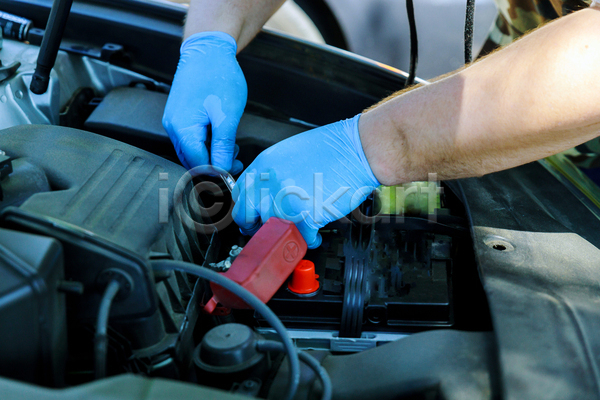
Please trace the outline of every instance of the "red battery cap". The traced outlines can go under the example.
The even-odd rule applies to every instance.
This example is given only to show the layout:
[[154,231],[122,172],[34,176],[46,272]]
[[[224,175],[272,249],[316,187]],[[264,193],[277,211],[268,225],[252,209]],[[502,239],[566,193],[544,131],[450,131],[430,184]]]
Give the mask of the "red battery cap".
[[310,294],[316,292],[319,288],[319,283],[317,279],[320,275],[315,274],[315,268],[314,263],[308,260],[302,260],[295,268],[292,274],[292,278],[288,284],[288,289],[292,292],[298,294]]
[[[307,247],[306,243],[299,232],[294,223],[278,218],[272,217],[267,221],[249,241],[234,261],[228,271],[223,274],[256,295],[262,302],[267,303],[295,269],[306,253]],[[251,308],[235,295],[211,282],[213,297],[205,304],[204,309],[207,313],[213,313],[219,302],[223,307],[237,309],[244,309]]]

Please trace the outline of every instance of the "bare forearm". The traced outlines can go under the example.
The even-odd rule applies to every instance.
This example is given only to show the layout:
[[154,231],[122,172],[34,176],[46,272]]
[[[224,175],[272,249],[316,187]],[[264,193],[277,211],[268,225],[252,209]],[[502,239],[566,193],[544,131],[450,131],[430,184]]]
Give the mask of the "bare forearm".
[[273,13],[280,7],[284,0],[191,0],[184,30],[184,39],[198,32],[213,31],[221,31],[229,34],[235,38],[238,44],[238,51],[244,48],[253,38]]
[[401,95],[367,112],[361,117],[359,126],[364,150],[375,175],[383,184],[396,184],[407,181],[427,179],[427,173],[437,173],[440,179],[450,179],[481,175],[527,163],[575,146],[600,134],[600,10],[595,8],[577,12],[545,26],[506,48],[467,68],[435,83]]

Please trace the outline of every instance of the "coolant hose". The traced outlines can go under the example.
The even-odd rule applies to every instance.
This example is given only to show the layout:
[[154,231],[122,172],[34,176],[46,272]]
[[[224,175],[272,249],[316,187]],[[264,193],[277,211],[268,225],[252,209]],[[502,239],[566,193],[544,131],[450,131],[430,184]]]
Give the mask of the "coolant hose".
[[100,379],[106,377],[106,365],[108,341],[107,332],[109,316],[112,303],[120,288],[118,281],[111,281],[106,288],[100,303],[97,319],[96,330],[94,341],[95,347],[95,378]]
[[161,271],[176,270],[190,274],[214,283],[227,290],[238,297],[262,316],[275,330],[279,335],[288,358],[290,366],[289,371],[289,379],[287,391],[283,399],[288,400],[292,400],[296,393],[300,380],[300,366],[298,353],[285,327],[273,311],[261,301],[253,294],[246,289],[230,279],[220,274],[213,271],[188,262],[171,260],[151,260],[152,269]]

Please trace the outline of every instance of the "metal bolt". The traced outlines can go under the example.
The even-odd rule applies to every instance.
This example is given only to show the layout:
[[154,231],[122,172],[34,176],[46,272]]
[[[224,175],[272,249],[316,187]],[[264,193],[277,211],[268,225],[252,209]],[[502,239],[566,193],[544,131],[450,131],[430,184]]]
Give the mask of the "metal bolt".
[[251,380],[246,380],[243,385],[245,389],[251,389],[255,387],[257,383]]

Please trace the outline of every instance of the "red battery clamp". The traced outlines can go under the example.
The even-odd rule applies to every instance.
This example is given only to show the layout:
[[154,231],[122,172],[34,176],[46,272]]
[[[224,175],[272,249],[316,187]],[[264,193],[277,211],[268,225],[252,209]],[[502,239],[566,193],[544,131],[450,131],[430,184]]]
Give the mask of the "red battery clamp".
[[[307,245],[294,223],[279,218],[271,217],[250,240],[236,258],[227,272],[223,273],[223,275],[238,283],[258,297],[264,303],[268,302],[295,269],[306,253]],[[246,309],[250,308],[239,298],[216,284],[210,283],[213,295],[204,306],[205,312],[211,314],[223,308],[238,309]],[[220,302],[220,308],[216,307]]]

